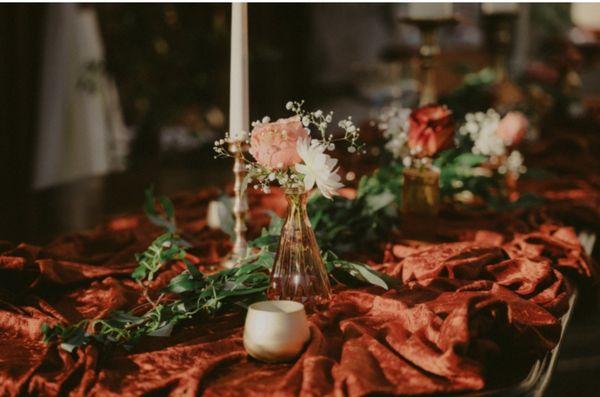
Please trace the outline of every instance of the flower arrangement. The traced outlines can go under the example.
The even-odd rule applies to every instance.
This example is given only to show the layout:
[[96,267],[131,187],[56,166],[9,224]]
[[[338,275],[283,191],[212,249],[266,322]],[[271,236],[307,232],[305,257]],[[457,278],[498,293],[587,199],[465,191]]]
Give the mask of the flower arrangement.
[[247,170],[247,182],[253,181],[253,187],[268,193],[272,184],[276,183],[285,189],[302,189],[309,191],[316,187],[324,197],[331,198],[342,185],[338,173],[337,160],[328,153],[334,151],[338,143],[346,143],[348,153],[358,153],[363,151],[363,145],[359,141],[359,128],[354,125],[351,116],[337,123],[343,132],[343,136],[337,136],[328,131],[333,119],[333,112],[326,113],[321,110],[309,112],[302,108],[304,102],[288,101],[285,108],[295,114],[291,117],[272,122],[268,116],[252,123],[253,130],[250,134],[240,133],[226,133],[225,138],[215,142],[214,149],[217,157],[233,157],[236,150],[243,154],[242,145],[249,145],[249,151],[254,159],[249,159],[242,154]]
[[[325,113],[320,110],[309,112],[302,109],[303,103],[291,101],[286,104],[286,109],[294,113],[292,117],[271,122],[269,116],[253,123],[253,131],[248,135],[231,136],[227,133],[225,139],[215,142],[214,150],[217,156],[235,157],[244,161],[247,171],[246,182],[254,182],[254,187],[268,193],[271,185],[276,183],[284,189],[288,205],[286,218],[282,226],[272,267],[267,295],[271,299],[283,299],[299,301],[308,305],[319,305],[329,299],[331,290],[326,267],[309,220],[307,209],[307,193],[316,187],[323,197],[331,199],[343,185],[337,169],[338,160],[328,154],[334,150],[339,142],[347,143],[348,153],[357,153],[364,150],[359,142],[359,130],[349,116],[337,123],[343,132],[342,137],[328,131],[333,119],[333,112]],[[242,145],[248,145],[252,160],[245,157]]]
[[402,175],[402,191],[401,208],[403,223],[402,229],[405,236],[427,240],[434,237],[436,228],[436,220],[439,209],[440,195],[440,169],[433,163],[433,159],[442,151],[453,145],[454,123],[452,113],[446,106],[433,104],[420,107],[411,111],[404,109],[388,109],[380,120],[379,128],[384,130],[384,134],[389,140],[386,146],[396,158],[400,158],[403,166]]
[[432,159],[440,152],[451,147],[454,142],[456,150],[486,157],[486,162],[497,165],[497,171],[501,174],[512,172],[518,175],[526,171],[521,153],[515,149],[525,136],[530,124],[522,112],[515,111],[508,112],[503,118],[493,108],[483,112],[467,113],[463,122],[454,135],[454,125],[451,111],[445,106],[429,105],[413,110],[397,107],[384,108],[380,116],[378,126],[387,140],[385,148],[406,167],[429,168],[433,166]]
[[440,174],[440,193],[442,197],[448,197],[455,202],[478,202],[499,203],[497,198],[505,196],[512,200],[518,198],[516,190],[516,181],[526,170],[523,156],[516,148],[526,135],[530,127],[529,119],[520,112],[510,111],[502,117],[494,108],[484,112],[467,113],[458,123],[455,130],[451,112],[447,107],[436,105],[430,105],[413,110],[399,107],[384,108],[378,119],[378,126],[387,140],[385,147],[397,162],[389,167],[401,168],[395,172],[418,174],[428,171]]

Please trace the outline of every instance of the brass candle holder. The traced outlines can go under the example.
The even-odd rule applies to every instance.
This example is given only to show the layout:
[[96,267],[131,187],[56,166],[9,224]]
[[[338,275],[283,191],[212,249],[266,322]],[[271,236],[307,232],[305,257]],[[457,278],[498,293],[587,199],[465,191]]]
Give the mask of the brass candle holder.
[[245,258],[247,251],[247,245],[246,234],[247,228],[245,220],[248,209],[246,190],[244,187],[244,179],[246,174],[246,170],[243,158],[243,152],[247,150],[247,145],[243,139],[230,141],[229,151],[234,154],[234,162],[233,171],[235,176],[234,189],[234,195],[233,212],[235,221],[234,228],[235,238],[233,248],[229,258],[225,263],[225,267],[233,267],[237,265],[241,259]]
[[438,31],[440,27],[448,25],[455,25],[458,21],[457,17],[426,19],[417,19],[407,17],[399,19],[401,22],[416,26],[419,30],[421,35],[421,45],[419,50],[420,62],[420,72],[421,90],[419,104],[421,106],[437,102],[437,87],[435,79],[435,72],[437,65],[437,59],[441,53],[438,38]]
[[486,34],[492,60],[492,65],[496,78],[496,82],[502,82],[509,79],[508,66],[508,62],[512,41],[512,33],[515,20],[518,14],[511,12],[502,12],[504,13],[484,14],[483,19],[486,29]]
[[411,239],[416,239],[426,241],[432,241],[435,239],[437,230],[437,220],[440,204],[440,171],[435,168],[428,169],[412,168],[408,167],[403,169],[402,212],[402,230],[405,236]]

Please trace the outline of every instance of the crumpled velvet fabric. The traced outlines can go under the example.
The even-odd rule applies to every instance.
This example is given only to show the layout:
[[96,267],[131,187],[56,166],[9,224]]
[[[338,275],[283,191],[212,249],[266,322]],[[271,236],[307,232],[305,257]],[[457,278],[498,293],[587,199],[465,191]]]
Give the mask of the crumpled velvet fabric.
[[[519,214],[506,219],[485,217],[443,220],[440,234],[455,242],[428,245],[412,242],[390,242],[384,262],[373,264],[403,284],[387,291],[377,287],[354,289],[337,286],[328,308],[310,316],[312,339],[296,363],[266,364],[247,357],[242,342],[243,313],[228,313],[212,318],[197,318],[177,327],[169,338],[146,337],[131,352],[120,348],[107,351],[92,345],[69,353],[41,341],[41,323],[67,323],[106,316],[115,309],[127,310],[143,302],[137,284],[128,276],[135,266],[134,253],[142,251],[161,230],[149,224],[141,214],[122,215],[91,231],[61,237],[44,247],[0,243],[0,396],[36,395],[109,396],[167,395],[176,396],[318,396],[411,395],[475,390],[516,383],[526,375],[532,363],[557,345],[561,331],[560,317],[567,309],[572,290],[567,274],[590,280],[595,272],[591,261],[582,251],[574,231],[544,213],[545,217]],[[231,247],[224,233],[209,229],[204,221],[208,202],[220,194],[216,189],[174,196],[179,223],[186,238],[191,241],[190,260],[202,270],[211,272]],[[282,197],[276,194],[269,196],[251,195],[251,234],[269,221],[264,209],[282,208]],[[156,292],[185,267],[177,262],[159,274],[151,287]]]

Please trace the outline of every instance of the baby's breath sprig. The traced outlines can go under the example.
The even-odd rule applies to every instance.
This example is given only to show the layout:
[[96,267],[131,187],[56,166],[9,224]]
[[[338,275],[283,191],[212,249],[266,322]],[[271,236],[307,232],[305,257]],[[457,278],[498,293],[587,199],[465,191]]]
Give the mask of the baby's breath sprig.
[[360,130],[354,123],[351,116],[338,122],[338,126],[344,130],[344,137],[335,138],[332,133],[327,133],[327,129],[333,120],[333,111],[326,113],[319,109],[319,110],[308,112],[302,108],[304,101],[290,101],[286,103],[286,109],[291,111],[300,117],[302,124],[309,132],[312,125],[320,134],[320,141],[329,151],[333,151],[336,147],[335,142],[347,142],[349,145],[347,149],[349,153],[364,152],[364,144],[359,142]]
[[270,193],[271,189],[271,185],[275,182],[281,186],[287,188],[298,188],[302,186],[303,179],[301,174],[298,173],[291,169],[274,169],[263,166],[257,163],[255,163],[246,165],[248,172],[247,176],[249,181],[252,181],[252,187],[265,193]]
[[[214,158],[226,157],[233,158],[235,157],[234,152],[240,152],[243,154],[242,145],[249,145],[250,141],[250,135],[245,132],[234,133],[226,132],[224,138],[214,141],[213,149],[215,153]],[[242,160],[246,163],[251,162],[242,155]]]

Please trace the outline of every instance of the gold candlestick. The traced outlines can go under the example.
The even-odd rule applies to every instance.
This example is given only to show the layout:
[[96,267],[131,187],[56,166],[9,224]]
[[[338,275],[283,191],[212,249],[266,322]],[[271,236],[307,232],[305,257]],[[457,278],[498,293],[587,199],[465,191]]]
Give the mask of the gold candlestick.
[[437,66],[437,59],[441,52],[438,41],[437,32],[440,27],[446,25],[453,25],[457,23],[456,17],[445,18],[423,19],[416,19],[408,17],[399,21],[416,26],[420,31],[422,40],[419,51],[421,76],[420,75],[421,87],[421,91],[419,103],[420,106],[437,102],[437,88],[435,78],[435,70]]
[[509,12],[487,14],[482,17],[487,28],[487,39],[491,54],[492,61],[492,65],[496,78],[496,82],[502,82],[508,80],[508,59],[512,42],[512,34],[513,24],[518,14]]
[[246,190],[244,187],[244,180],[246,173],[245,165],[243,159],[243,152],[247,149],[247,145],[244,140],[231,141],[229,149],[234,155],[234,162],[233,171],[235,175],[234,190],[234,199],[233,210],[235,222],[234,227],[235,238],[233,248],[229,259],[225,264],[226,267],[232,267],[238,264],[240,260],[246,256],[247,250],[247,245],[246,234],[247,228],[245,220],[248,209]]

